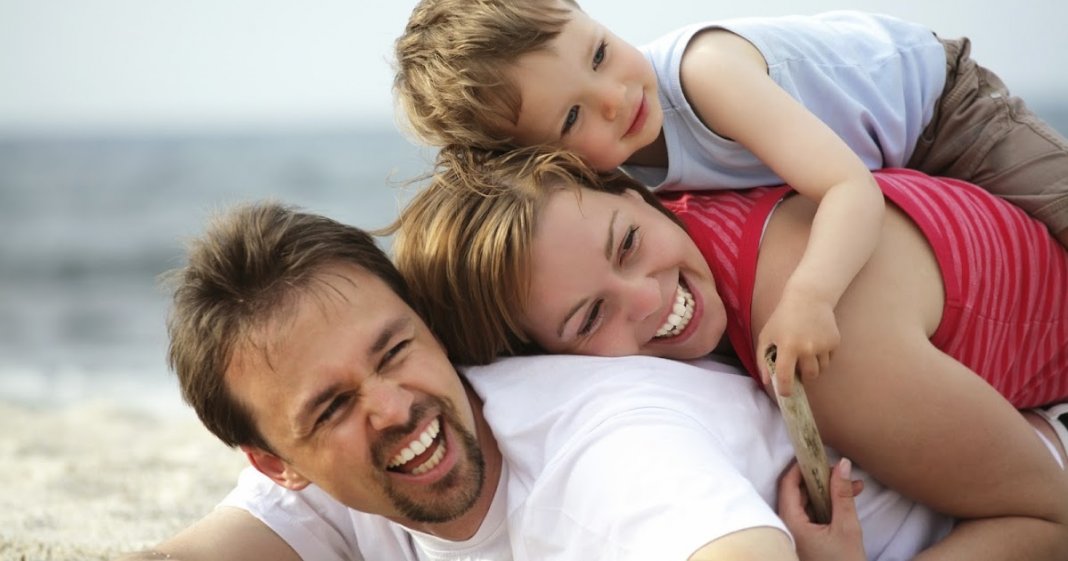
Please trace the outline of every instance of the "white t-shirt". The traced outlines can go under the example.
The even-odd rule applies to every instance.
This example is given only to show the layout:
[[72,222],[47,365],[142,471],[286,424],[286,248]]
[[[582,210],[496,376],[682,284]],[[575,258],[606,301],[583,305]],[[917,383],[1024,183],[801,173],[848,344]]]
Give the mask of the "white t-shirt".
[[[508,473],[500,482],[513,560],[624,560],[675,559],[683,561],[702,545],[739,529],[765,526],[786,530],[772,509],[778,477],[792,459],[792,449],[778,411],[750,379],[734,369],[708,361],[695,365],[646,357],[609,358],[569,356],[508,358],[490,366],[466,369],[465,375],[485,401],[484,413],[500,445]],[[384,519],[344,509],[315,487],[297,494],[248,473],[223,504],[247,509],[282,536],[305,559],[361,559],[352,549],[359,546],[367,560],[414,559],[410,532]],[[947,533],[952,522],[900,497],[857,471],[853,474],[865,479],[866,489],[857,499],[870,561],[906,560]],[[468,559],[509,559],[466,542],[460,545]],[[499,513],[483,523],[496,527],[501,519]],[[264,482],[277,490],[263,489]]]

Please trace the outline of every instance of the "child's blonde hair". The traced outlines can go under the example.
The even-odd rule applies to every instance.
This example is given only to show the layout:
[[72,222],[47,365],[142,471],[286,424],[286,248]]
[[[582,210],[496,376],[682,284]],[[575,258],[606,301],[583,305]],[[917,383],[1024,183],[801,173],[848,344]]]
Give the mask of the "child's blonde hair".
[[621,173],[598,174],[572,153],[534,147],[499,153],[450,146],[441,151],[430,183],[411,200],[389,231],[396,234],[393,247],[394,262],[409,285],[413,302],[447,349],[453,361],[460,364],[484,364],[500,356],[526,354],[541,351],[524,333],[520,322],[529,294],[531,248],[539,213],[552,192],[568,188],[580,195],[583,187],[619,194],[629,189],[640,192],[647,202],[677,221],[646,188]]
[[476,146],[487,149],[501,149],[513,147],[506,128],[517,123],[521,101],[518,88],[505,77],[503,70],[525,54],[543,49],[557,36],[568,20],[567,10],[559,8],[559,1],[578,9],[574,0],[422,0],[414,9],[403,34],[395,43],[395,68],[394,91],[397,101],[413,132],[423,142],[438,146],[457,144]]

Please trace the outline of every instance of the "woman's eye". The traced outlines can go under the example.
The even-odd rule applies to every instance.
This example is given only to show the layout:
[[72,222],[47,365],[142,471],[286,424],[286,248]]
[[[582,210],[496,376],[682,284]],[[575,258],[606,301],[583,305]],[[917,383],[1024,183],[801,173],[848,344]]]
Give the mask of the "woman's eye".
[[562,130],[562,134],[566,135],[570,130],[573,126],[577,120],[579,113],[579,108],[577,105],[570,108],[566,117]]
[[603,61],[605,57],[607,48],[607,44],[605,41],[601,41],[593,56],[593,64],[592,66],[595,71]]
[[635,226],[631,226],[622,240],[620,246],[620,255],[619,259],[621,263],[626,256],[630,254],[636,243],[639,227]]
[[596,322],[599,317],[603,302],[602,300],[597,300],[591,308],[586,320],[580,328],[577,335],[586,336],[591,332]]

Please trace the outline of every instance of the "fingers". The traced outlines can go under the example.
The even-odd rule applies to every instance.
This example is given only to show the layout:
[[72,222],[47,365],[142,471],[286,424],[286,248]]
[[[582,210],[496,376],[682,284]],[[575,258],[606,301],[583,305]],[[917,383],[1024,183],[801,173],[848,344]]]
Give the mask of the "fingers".
[[803,381],[809,381],[815,378],[819,375],[821,368],[818,355],[812,354],[804,354],[797,360],[798,368]]
[[760,375],[762,383],[766,386],[772,384],[777,394],[785,397],[791,395],[796,372],[804,382],[808,382],[818,377],[822,371],[826,369],[831,359],[830,351],[818,352],[805,352],[799,353],[788,347],[780,347],[772,343],[763,346],[759,356],[764,356],[765,360],[759,364]]
[[863,481],[851,481],[851,463],[847,458],[842,458],[833,469],[831,481],[832,524],[844,527],[855,527],[859,530],[860,525],[856,509],[855,498],[863,489]]
[[801,469],[794,461],[779,481],[778,496],[778,513],[788,527],[792,528],[799,524],[810,522],[806,510],[806,506],[809,501],[803,485]]

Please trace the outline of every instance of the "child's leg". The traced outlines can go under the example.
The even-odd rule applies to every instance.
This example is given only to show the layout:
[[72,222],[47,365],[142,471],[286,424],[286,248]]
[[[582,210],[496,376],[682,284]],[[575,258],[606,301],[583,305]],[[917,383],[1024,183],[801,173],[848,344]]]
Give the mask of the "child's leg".
[[1068,247],[1068,140],[1030,111],[1021,99],[1012,96],[1002,81],[992,72],[978,65],[969,56],[970,44],[967,39],[942,41],[947,50],[947,83],[930,124],[924,132],[907,166],[934,175],[948,176],[970,181],[1015,204],[1046,224],[1064,246]]

